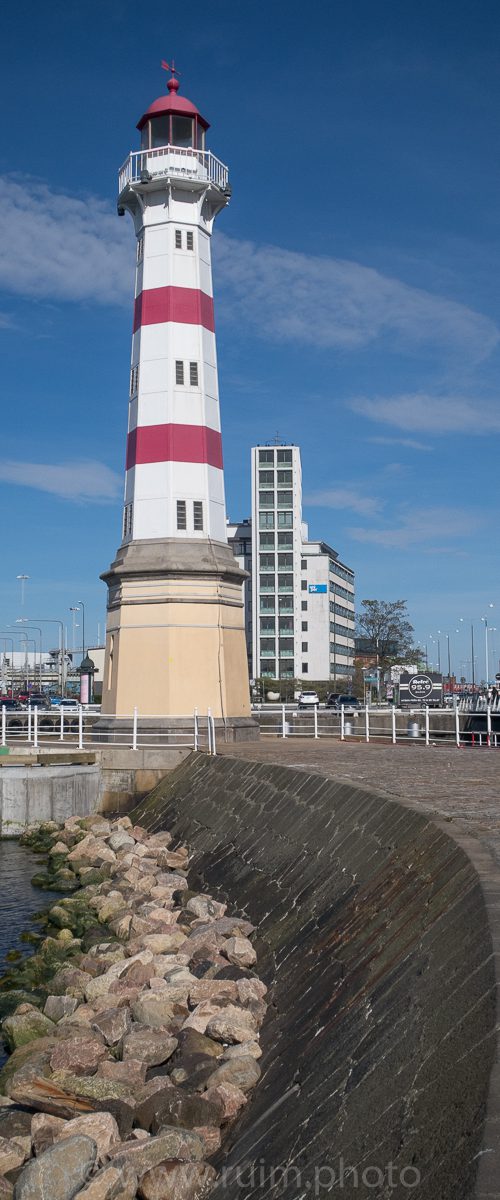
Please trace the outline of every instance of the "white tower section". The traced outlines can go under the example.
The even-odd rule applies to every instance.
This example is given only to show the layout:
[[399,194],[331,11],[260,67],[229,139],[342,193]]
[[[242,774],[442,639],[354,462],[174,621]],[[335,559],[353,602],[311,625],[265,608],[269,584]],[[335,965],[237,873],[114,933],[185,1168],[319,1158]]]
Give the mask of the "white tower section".
[[195,710],[218,721],[225,739],[257,736],[250,712],[242,587],[247,575],[237,563],[227,542],[210,248],[213,220],[229,201],[228,169],[205,148],[206,121],[190,101],[178,95],[178,81],[171,77],[167,93],[156,100],[140,120],[141,150],[130,154],[120,172],[118,212],[132,214],[137,251],[122,541],[113,562],[102,576],[109,590],[102,709],[97,736],[106,740],[120,736],[125,718],[134,711],[156,731],[160,727],[177,732],[183,721],[193,722]]
[[228,169],[203,147],[207,124],[190,102],[177,95],[177,80],[169,80],[169,94],[156,101],[140,121],[143,150],[130,154],[120,173],[119,213],[128,210],[133,217],[137,241],[137,257],[123,527],[123,542],[162,538],[227,540],[214,319],[210,243],[214,218],[229,200]]

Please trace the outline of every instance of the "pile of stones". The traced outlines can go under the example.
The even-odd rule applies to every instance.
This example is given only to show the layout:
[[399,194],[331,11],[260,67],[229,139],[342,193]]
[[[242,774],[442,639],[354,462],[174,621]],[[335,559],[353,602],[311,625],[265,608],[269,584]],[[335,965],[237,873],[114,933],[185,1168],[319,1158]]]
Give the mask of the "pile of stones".
[[173,845],[169,832],[150,834],[126,817],[111,821],[96,816],[43,827],[57,871],[71,872],[80,889],[60,899],[48,913],[56,936],[45,939],[67,955],[47,985],[43,1009],[24,1001],[2,1023],[2,1037],[11,1054],[0,1074],[0,1200],[73,1200],[134,1200],[198,1200],[210,1191],[217,1174],[210,1162],[259,1078],[259,1031],[266,1012],[266,988],[253,971],[257,958],[250,936],[255,930],[249,921],[226,915],[226,905],[188,887],[188,849]]

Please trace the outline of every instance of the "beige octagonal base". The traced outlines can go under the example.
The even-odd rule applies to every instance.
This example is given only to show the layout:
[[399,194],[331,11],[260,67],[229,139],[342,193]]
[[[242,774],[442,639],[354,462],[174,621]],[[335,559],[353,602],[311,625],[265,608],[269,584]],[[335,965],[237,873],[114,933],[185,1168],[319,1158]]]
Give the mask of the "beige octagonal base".
[[112,734],[117,718],[131,716],[136,707],[139,717],[155,719],[164,729],[169,718],[192,717],[196,708],[201,716],[208,712],[228,730],[233,727],[235,737],[259,736],[257,727],[251,718],[242,590],[246,573],[239,567],[228,544],[200,540],[163,539],[133,542],[121,547],[109,571],[102,576],[108,587],[108,612],[100,735]]

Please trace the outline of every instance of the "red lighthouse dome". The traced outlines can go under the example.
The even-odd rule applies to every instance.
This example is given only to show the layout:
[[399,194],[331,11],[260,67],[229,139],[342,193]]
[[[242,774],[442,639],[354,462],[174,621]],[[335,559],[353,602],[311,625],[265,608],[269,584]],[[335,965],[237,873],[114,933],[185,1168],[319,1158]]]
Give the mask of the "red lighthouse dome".
[[138,123],[137,127],[141,132],[141,149],[147,149],[170,145],[203,150],[205,146],[205,132],[209,128],[209,124],[190,100],[178,94],[179,84],[174,63],[170,66],[165,61],[162,65],[164,69],[172,71],[172,75],[168,82],[168,94],[160,96],[151,104]]

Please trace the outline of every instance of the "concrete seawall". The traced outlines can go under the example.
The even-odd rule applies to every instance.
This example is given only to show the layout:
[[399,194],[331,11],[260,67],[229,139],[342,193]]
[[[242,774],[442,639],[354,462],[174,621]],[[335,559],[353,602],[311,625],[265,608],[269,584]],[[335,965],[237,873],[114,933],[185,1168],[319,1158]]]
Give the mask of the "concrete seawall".
[[[271,988],[271,1012],[263,1031],[263,1076],[248,1110],[235,1128],[223,1181],[215,1186],[213,1197],[285,1197],[292,1200],[331,1192],[342,1196],[434,1200],[489,1200],[499,1194],[497,1158],[494,1152],[499,1118],[490,1078],[496,1054],[496,983],[493,948],[483,886],[471,858],[457,841],[423,815],[376,792],[290,768],[233,759],[192,756],[162,782],[133,815],[153,831],[167,827],[193,848],[193,883],[225,896],[259,926],[259,970]],[[493,907],[498,906],[498,887],[492,889]],[[287,1170],[285,1187],[280,1182],[280,1170]]]
[[94,763],[83,764],[69,763],[53,765],[31,765],[9,766],[0,770],[0,837],[15,837],[20,835],[27,826],[42,821],[53,820],[61,822],[73,815],[86,816],[95,810],[98,804],[100,785],[100,768]]

